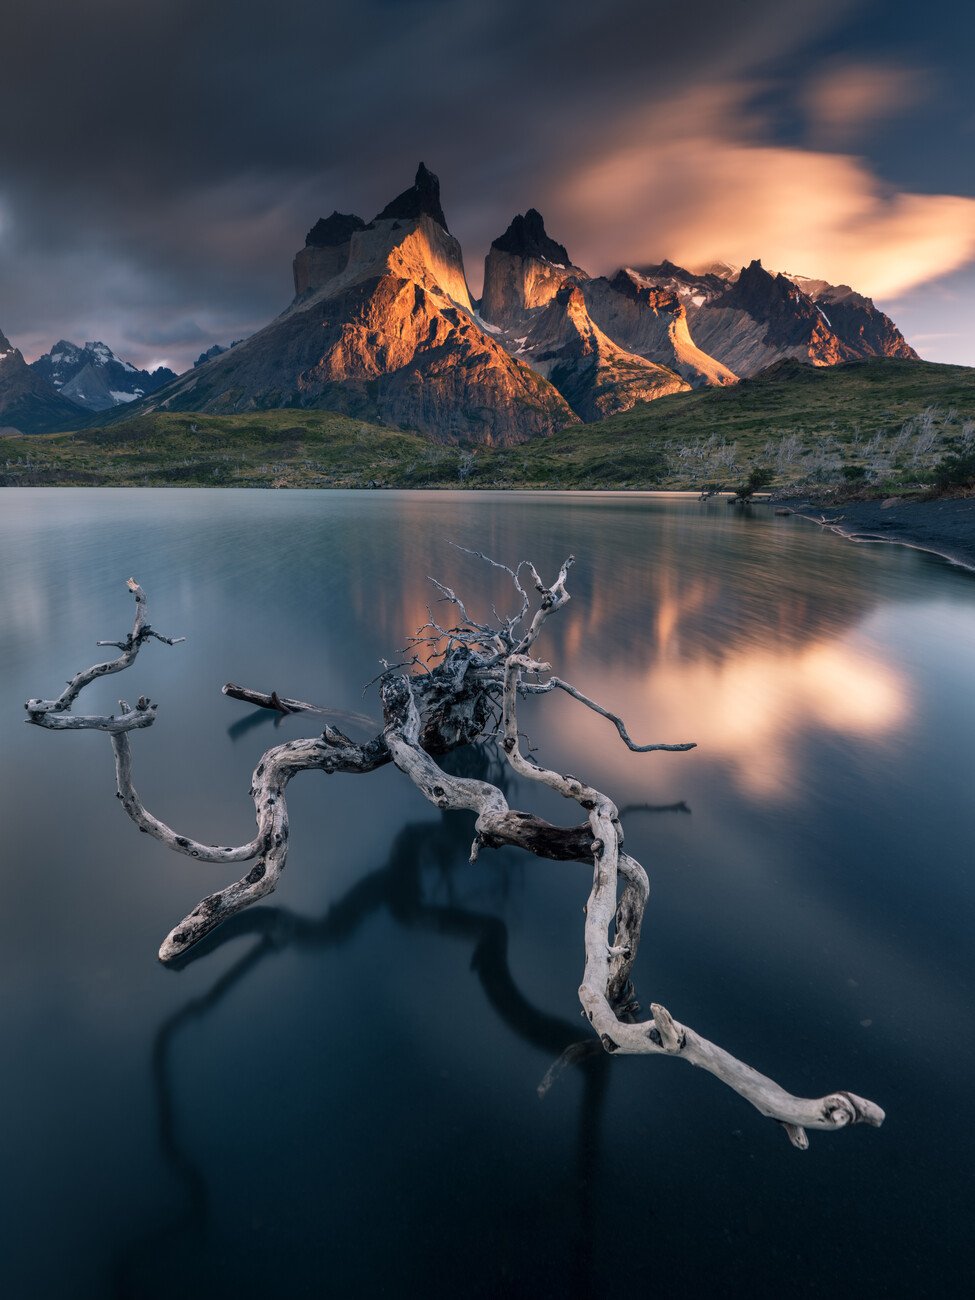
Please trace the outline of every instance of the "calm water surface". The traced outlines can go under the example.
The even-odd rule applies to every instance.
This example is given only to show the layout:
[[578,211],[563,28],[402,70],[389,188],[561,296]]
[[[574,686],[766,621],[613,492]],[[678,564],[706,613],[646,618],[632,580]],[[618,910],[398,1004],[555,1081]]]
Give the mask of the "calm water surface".
[[[975,577],[916,551],[846,543],[796,519],[650,496],[6,490],[0,496],[0,736],[2,740],[2,1288],[9,1297],[556,1296],[948,1296],[965,1293],[970,1270],[973,759],[975,755]],[[49,695],[132,622],[124,580],[133,573],[150,593],[153,624],[185,645],[149,644],[133,669],[86,692],[86,710],[143,693],[160,702],[157,725],[133,736],[136,784],[151,809],[184,832],[217,844],[250,838],[249,774],[266,745],[315,730],[309,719],[276,720],[220,696],[224,680],[378,715],[377,697],[361,688],[426,617],[430,573],[467,594],[482,613],[508,598],[499,576],[446,545],[446,538],[553,574],[570,550],[572,603],[550,623],[539,651],[582,689],[625,714],[637,739],[699,742],[691,754],[630,755],[607,724],[561,696],[526,704],[522,721],[543,760],[593,781],[624,807],[628,849],[647,865],[653,890],[636,977],[638,992],[800,1094],[852,1088],[888,1109],[884,1128],[812,1136],[807,1154],[712,1077],[667,1060],[606,1058],[565,1073],[543,1102],[535,1086],[565,1046],[583,1036],[577,1000],[587,870],[496,852],[469,866],[470,816],[438,813],[392,768],[362,778],[302,774],[289,789],[293,834],[288,869],[275,896],[228,926],[182,971],[162,969],[154,955],[167,930],[234,870],[177,857],[138,832],[117,808],[108,738],[25,728],[23,699]],[[568,808],[508,779],[508,800],[564,820]]]

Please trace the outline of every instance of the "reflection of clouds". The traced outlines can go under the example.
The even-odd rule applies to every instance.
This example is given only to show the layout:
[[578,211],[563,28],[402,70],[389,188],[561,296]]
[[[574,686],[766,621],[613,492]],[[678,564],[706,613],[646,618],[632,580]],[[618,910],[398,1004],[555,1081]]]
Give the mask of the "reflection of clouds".
[[[864,740],[884,738],[905,720],[908,710],[907,687],[898,673],[864,651],[838,639],[814,642],[801,649],[768,650],[746,645],[720,662],[698,657],[683,662],[671,659],[652,664],[643,675],[613,676],[611,707],[620,709],[639,740],[697,741],[701,758],[725,762],[740,789],[757,798],[780,798],[799,792],[797,743],[803,733],[818,731]],[[551,716],[551,726],[568,747],[579,730],[579,717],[563,710]],[[617,747],[616,737],[594,738],[596,744],[608,751]]]
[[[539,650],[559,674],[622,716],[639,741],[696,741],[698,760],[722,762],[739,789],[758,799],[791,798],[799,792],[799,738],[814,731],[863,740],[888,736],[908,716],[908,690],[900,674],[854,642],[853,630],[878,602],[879,594],[853,550],[825,552],[818,534],[758,526],[743,532],[740,519],[690,506],[647,512],[653,523],[652,547],[639,531],[613,532],[620,520],[608,512],[591,510],[588,551],[570,577],[571,605],[546,628]],[[457,616],[425,578],[430,570],[469,600],[472,616],[492,621],[491,602],[508,611],[512,606],[510,579],[444,546],[435,563],[402,569],[399,582],[377,583],[358,599],[369,606],[385,644],[397,647],[426,620],[429,604],[446,626]],[[545,710],[567,754],[576,753],[581,733],[601,760],[616,766],[618,740],[575,707]],[[484,551],[510,561],[510,540]],[[444,523],[459,523],[458,515],[445,511]],[[405,550],[411,547],[406,528],[399,539]]]
[[678,650],[678,634],[682,623],[688,616],[705,608],[714,601],[720,586],[714,578],[693,578],[686,586],[686,590],[675,589],[676,583],[672,570],[666,568],[662,575],[662,588],[658,598],[655,619],[655,638],[658,651],[663,656]]

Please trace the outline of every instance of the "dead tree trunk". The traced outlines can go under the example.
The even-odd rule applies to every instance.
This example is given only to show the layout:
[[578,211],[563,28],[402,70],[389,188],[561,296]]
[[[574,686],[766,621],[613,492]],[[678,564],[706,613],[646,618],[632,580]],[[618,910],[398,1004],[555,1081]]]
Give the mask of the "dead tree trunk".
[[[292,777],[302,770],[364,773],[393,762],[436,807],[474,812],[472,862],[482,848],[517,846],[539,857],[586,863],[593,873],[584,926],[585,960],[579,995],[584,1014],[606,1052],[670,1056],[707,1069],[784,1128],[795,1147],[807,1147],[806,1129],[833,1130],[860,1122],[880,1126],[885,1113],[873,1103],[843,1090],[818,1099],[800,1099],[677,1021],[659,1004],[651,1003],[651,1018],[640,1021],[631,977],[650,885],[643,867],[624,851],[620,812],[606,795],[576,778],[535,765],[521,753],[517,717],[518,697],[561,690],[614,724],[623,742],[634,752],[689,750],[691,743],[636,745],[621,719],[558,677],[531,653],[547,619],[568,602],[569,556],[552,585],[547,587],[529,562],[512,569],[480,556],[510,574],[521,608],[494,626],[476,622],[452,589],[434,584],[458,617],[450,627],[433,619],[409,641],[410,662],[385,668],[379,679],[384,721],[382,732],[360,745],[329,724],[319,736],[278,744],[264,754],[254,772],[250,793],[256,808],[257,832],[246,845],[209,846],[177,833],[147,810],[133,784],[129,732],[152,725],[157,707],[141,696],[134,709],[121,699],[120,713],[109,717],[73,714],[72,706],[84,688],[99,677],[127,669],[150,637],[172,645],[180,640],[160,636],[148,623],[146,595],[133,578],[127,583],[136,600],[135,622],[125,641],[98,643],[118,647],[119,657],[78,672],[56,700],[29,699],[27,722],[50,730],[87,729],[108,732],[116,759],[117,796],[135,825],[176,851],[208,863],[253,863],[244,876],[203,899],[164,939],[159,960],[171,963],[230,916],[273,891],[287,860],[289,827],[285,790]],[[500,788],[490,782],[448,775],[435,757],[485,737],[497,742],[504,761],[522,778],[545,785],[580,806],[586,820],[565,828],[510,807]],[[227,685],[224,693],[283,712],[330,712],[288,697]],[[521,579],[525,572],[537,597],[534,603]]]

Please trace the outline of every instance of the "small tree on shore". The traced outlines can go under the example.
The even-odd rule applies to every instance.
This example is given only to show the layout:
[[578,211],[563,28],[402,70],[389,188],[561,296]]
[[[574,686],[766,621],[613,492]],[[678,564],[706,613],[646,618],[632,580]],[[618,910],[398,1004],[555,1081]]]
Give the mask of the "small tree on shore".
[[745,483],[736,489],[736,500],[740,502],[748,502],[756,493],[770,486],[774,478],[774,472],[768,467],[757,466],[752,468]]

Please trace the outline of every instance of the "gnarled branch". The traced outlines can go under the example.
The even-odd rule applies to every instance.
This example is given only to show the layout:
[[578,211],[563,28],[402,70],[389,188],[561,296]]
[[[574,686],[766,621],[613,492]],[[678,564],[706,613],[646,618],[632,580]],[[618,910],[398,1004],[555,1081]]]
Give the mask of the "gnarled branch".
[[[118,646],[119,658],[78,672],[57,699],[27,701],[28,722],[51,730],[84,729],[108,732],[115,755],[118,799],[138,828],[178,852],[208,863],[252,862],[246,875],[204,898],[165,938],[158,956],[172,962],[228,918],[274,890],[287,861],[289,826],[285,789],[299,771],[366,773],[391,761],[440,809],[467,809],[475,814],[472,862],[482,848],[517,846],[536,856],[591,865],[593,873],[584,926],[585,962],[579,996],[585,1015],[605,1052],[671,1056],[706,1069],[783,1127],[795,1147],[808,1146],[807,1129],[831,1130],[859,1122],[880,1125],[885,1115],[877,1105],[844,1090],[816,1099],[799,1098],[679,1022],[660,1004],[651,1003],[651,1019],[640,1020],[632,981],[650,885],[644,867],[624,851],[620,813],[608,795],[574,777],[540,766],[522,754],[517,717],[518,696],[548,694],[559,689],[613,723],[623,742],[634,752],[690,750],[693,743],[635,744],[622,719],[561,678],[536,679],[552,669],[529,654],[551,615],[568,603],[569,556],[551,586],[545,586],[533,565],[523,560],[515,569],[469,551],[510,574],[522,607],[495,627],[473,621],[453,589],[435,581],[441,596],[458,610],[462,624],[448,630],[433,620],[413,638],[413,645],[432,643],[433,669],[411,660],[420,671],[406,677],[387,667],[379,677],[384,723],[382,732],[360,746],[330,724],[316,737],[289,741],[266,751],[255,769],[250,790],[258,825],[253,839],[236,847],[207,845],[178,833],[147,810],[133,784],[129,731],[151,726],[157,707],[141,696],[134,709],[120,700],[120,713],[109,717],[77,715],[70,710],[84,688],[99,677],[129,668],[150,636],[171,645],[183,638],[164,638],[148,625],[146,595],[133,578],[128,583],[137,603],[133,631]],[[499,784],[446,773],[434,757],[483,738],[499,740],[504,760],[524,780],[544,785],[582,807],[587,820],[565,828],[510,806]],[[330,712],[273,692],[266,694],[227,684],[223,693],[285,713]],[[539,602],[526,629],[531,603],[521,571],[529,573]],[[541,1085],[544,1092],[561,1065],[557,1062]]]

